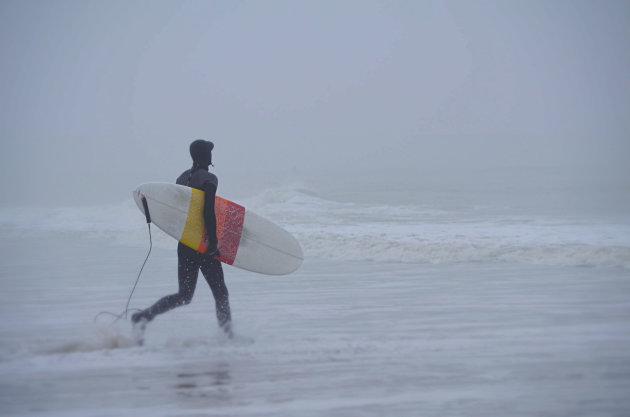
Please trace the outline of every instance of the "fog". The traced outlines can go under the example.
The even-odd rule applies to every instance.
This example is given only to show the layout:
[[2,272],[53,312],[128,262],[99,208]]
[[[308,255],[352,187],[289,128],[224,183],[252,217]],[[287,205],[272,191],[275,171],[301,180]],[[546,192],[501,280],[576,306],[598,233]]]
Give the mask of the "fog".
[[348,1],[304,2],[6,1],[0,2],[0,144],[2,182],[1,205],[53,205],[94,204],[127,200],[133,187],[147,181],[172,181],[189,166],[188,143],[201,137],[215,142],[214,163],[220,182],[219,193],[227,196],[243,194],[267,187],[295,183],[336,183],[342,180],[363,187],[393,183],[421,184],[429,181],[454,187],[502,185],[607,190],[612,194],[630,195],[630,76],[630,7],[627,2],[559,1],[488,2]]

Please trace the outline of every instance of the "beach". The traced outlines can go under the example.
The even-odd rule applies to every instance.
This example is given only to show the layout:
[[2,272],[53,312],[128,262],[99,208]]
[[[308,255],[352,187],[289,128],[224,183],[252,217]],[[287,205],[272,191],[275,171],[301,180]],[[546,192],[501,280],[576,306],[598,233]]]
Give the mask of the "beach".
[[[307,197],[297,192],[290,198],[249,202],[300,237],[307,257],[299,271],[284,277],[263,276],[225,265],[236,337],[229,341],[218,332],[211,293],[201,276],[192,303],[155,319],[147,328],[145,346],[136,346],[131,337],[131,322],[99,312],[121,313],[148,248],[148,236],[140,213],[123,208],[114,214],[110,208],[65,223],[51,214],[49,225],[30,231],[11,213],[5,215],[3,224],[0,308],[0,408],[4,416],[103,416],[107,415],[198,416],[306,416],[529,415],[622,416],[630,411],[630,282],[625,265],[561,265],[564,255],[555,265],[502,259],[449,259],[436,262],[383,259],[343,260],[319,248],[327,218],[303,216],[295,207],[304,207]],[[154,246],[129,308],[144,308],[177,288],[175,242],[154,227]],[[354,228],[337,232],[346,242],[335,249],[358,256],[350,242],[369,242],[377,220],[367,214],[383,209],[365,205],[353,207]],[[333,219],[352,207],[321,201]],[[399,226],[409,214],[400,208]],[[115,232],[133,224],[127,235]],[[311,212],[321,210],[311,201]],[[392,221],[380,227],[393,229]],[[312,241],[305,235],[311,227]]]

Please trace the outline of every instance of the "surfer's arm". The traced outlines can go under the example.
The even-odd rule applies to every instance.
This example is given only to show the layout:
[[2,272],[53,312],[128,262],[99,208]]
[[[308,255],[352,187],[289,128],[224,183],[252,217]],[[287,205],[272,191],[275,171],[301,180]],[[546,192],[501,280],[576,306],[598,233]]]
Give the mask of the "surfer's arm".
[[209,243],[209,250],[212,251],[216,249],[218,241],[216,234],[216,226],[215,203],[215,198],[217,187],[215,183],[209,181],[204,184],[205,198],[203,214],[207,233],[207,239]]

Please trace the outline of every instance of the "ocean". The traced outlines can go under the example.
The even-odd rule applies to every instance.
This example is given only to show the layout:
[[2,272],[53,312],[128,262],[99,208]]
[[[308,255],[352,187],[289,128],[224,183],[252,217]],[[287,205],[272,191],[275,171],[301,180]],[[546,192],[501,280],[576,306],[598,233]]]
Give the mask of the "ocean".
[[[237,338],[227,341],[218,333],[212,296],[201,278],[192,303],[155,319],[148,327],[144,347],[132,344],[130,323],[99,312],[121,313],[148,249],[149,239],[144,218],[131,199],[108,205],[47,208],[0,208],[0,413],[4,416],[397,416],[439,415],[444,416],[621,416],[630,414],[630,224],[630,211],[595,193],[556,192],[548,189],[446,189],[438,185],[418,188],[407,185],[364,187],[332,183],[322,187],[296,183],[237,197],[222,194],[285,227],[300,241],[306,258],[301,268],[289,276],[270,277],[224,266]],[[131,302],[131,308],[143,308],[177,288],[175,241],[153,226],[153,249]]]

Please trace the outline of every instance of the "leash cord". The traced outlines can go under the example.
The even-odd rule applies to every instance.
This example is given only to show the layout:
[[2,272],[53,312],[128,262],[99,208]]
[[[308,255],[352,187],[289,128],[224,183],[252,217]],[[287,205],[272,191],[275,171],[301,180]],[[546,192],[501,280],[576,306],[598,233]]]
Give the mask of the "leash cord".
[[134,292],[136,288],[144,268],[148,260],[152,250],[152,237],[150,223],[147,223],[148,227],[149,237],[149,243],[150,243],[148,252],[141,267],[134,284],[132,289],[129,295],[125,309],[122,313],[116,314],[111,312],[103,311],[97,314],[94,318],[94,323],[102,315],[110,315],[116,317],[110,325],[112,325],[122,318],[127,319],[128,311],[141,311],[138,309],[129,309],[129,305]]

